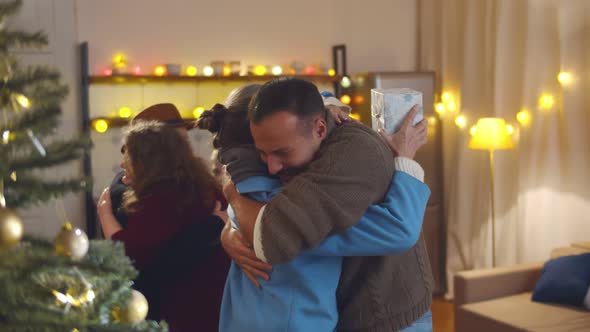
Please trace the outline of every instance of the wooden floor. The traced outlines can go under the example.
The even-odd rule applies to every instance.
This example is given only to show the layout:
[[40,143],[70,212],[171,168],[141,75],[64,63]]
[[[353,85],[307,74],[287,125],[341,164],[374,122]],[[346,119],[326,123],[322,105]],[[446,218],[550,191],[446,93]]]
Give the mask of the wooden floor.
[[442,298],[434,298],[431,308],[433,316],[433,332],[454,332],[454,318],[453,303]]

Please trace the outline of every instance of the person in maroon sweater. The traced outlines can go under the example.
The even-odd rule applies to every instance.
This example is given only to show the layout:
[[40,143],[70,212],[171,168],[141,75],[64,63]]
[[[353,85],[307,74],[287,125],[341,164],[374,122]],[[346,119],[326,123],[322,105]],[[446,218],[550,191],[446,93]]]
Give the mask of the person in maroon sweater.
[[218,331],[219,313],[224,285],[229,266],[229,260],[221,247],[219,240],[224,224],[219,211],[227,205],[218,185],[205,162],[193,155],[190,144],[178,131],[161,123],[141,121],[131,126],[127,131],[124,139],[122,168],[130,188],[124,195],[124,208],[129,214],[129,222],[123,230],[112,213],[109,189],[105,189],[98,202],[98,214],[106,238],[123,242],[127,256],[131,258],[139,273],[134,287],[145,295],[150,307],[148,318],[157,320],[164,319],[169,323],[171,332],[195,331]]

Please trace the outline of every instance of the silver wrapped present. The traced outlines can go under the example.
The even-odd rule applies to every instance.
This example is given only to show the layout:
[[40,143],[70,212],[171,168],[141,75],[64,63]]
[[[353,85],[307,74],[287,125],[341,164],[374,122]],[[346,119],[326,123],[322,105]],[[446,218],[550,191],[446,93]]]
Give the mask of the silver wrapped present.
[[386,133],[391,134],[397,132],[402,126],[404,118],[414,105],[419,105],[418,112],[413,120],[413,126],[423,119],[423,100],[421,92],[406,88],[399,88],[397,89],[371,89],[371,96],[372,128],[377,131],[382,128]]

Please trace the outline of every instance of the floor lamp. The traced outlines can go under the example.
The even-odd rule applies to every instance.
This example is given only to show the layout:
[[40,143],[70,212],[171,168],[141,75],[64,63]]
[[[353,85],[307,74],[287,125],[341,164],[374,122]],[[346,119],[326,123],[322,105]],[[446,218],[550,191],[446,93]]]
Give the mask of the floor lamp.
[[472,136],[469,145],[469,149],[480,150],[489,150],[490,172],[491,213],[492,219],[492,266],[496,267],[495,226],[495,214],[494,191],[494,150],[505,150],[513,148],[512,138],[508,132],[505,120],[501,118],[480,118],[471,131]]

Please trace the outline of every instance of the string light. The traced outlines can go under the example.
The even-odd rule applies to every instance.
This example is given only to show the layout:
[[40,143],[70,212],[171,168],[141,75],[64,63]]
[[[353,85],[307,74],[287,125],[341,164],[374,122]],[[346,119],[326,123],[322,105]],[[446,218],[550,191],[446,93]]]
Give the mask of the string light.
[[108,129],[108,123],[106,120],[102,119],[99,119],[95,121],[94,126],[95,130],[99,133],[105,133]]
[[342,78],[340,83],[343,88],[349,88],[351,85],[351,81],[349,77],[346,76],[342,77]]
[[327,73],[328,73],[329,76],[335,76],[336,74],[336,73],[335,69],[331,68],[330,68]]
[[132,113],[131,109],[128,107],[121,107],[118,112],[119,112],[119,117],[123,118],[127,118],[131,117]]
[[123,68],[127,66],[127,58],[124,54],[120,53],[118,53],[114,55],[112,59],[113,65],[113,67],[119,69]]
[[477,130],[477,129],[476,125],[473,125],[470,129],[470,135],[472,136],[476,134]]
[[512,135],[514,132],[514,127],[512,125],[508,124],[506,126],[506,132],[510,135]]
[[266,74],[267,70],[266,66],[262,65],[257,65],[254,69],[254,74],[258,76],[262,76]]
[[13,171],[10,175],[11,180],[14,182],[18,181],[17,180],[17,176],[16,171]]
[[313,75],[317,72],[316,71],[315,67],[311,66],[307,66],[305,69],[305,74],[308,75]]
[[186,74],[189,76],[196,76],[197,74],[197,67],[191,65],[186,68]]
[[155,67],[154,71],[154,75],[157,76],[164,76],[166,74],[166,70],[165,66],[159,65]]
[[462,129],[465,128],[466,124],[467,124],[467,120],[465,116],[464,115],[460,115],[455,118],[455,123],[458,127]]
[[427,119],[429,127],[430,126],[432,126],[436,125],[437,121],[436,117],[434,116],[429,116]]
[[133,75],[140,76],[142,74],[142,70],[140,66],[137,65],[133,67],[132,70]]
[[10,137],[10,131],[8,130],[4,130],[2,134],[2,141],[4,145],[8,144]]
[[448,92],[443,92],[441,96],[441,100],[445,103],[449,102],[450,100],[451,102],[451,94]]
[[231,74],[231,67],[228,65],[224,65],[222,71],[223,69],[223,76],[230,76]]
[[104,76],[112,76],[112,69],[110,68],[104,68],[102,72]]
[[205,66],[203,69],[203,75],[206,76],[210,77],[211,76],[214,74],[214,70],[213,67],[209,66]]
[[446,110],[444,103],[436,103],[435,107],[435,111],[440,115],[443,116]]
[[358,121],[362,120],[361,119],[361,117],[359,113],[350,113],[349,117]]
[[547,110],[552,108],[555,102],[554,98],[552,95],[548,94],[543,94],[539,99],[539,107],[542,109]]
[[340,101],[345,104],[348,105],[351,103],[351,98],[350,96],[345,94],[341,96]]
[[356,95],[354,98],[354,103],[358,105],[363,104],[365,100],[363,96],[361,95]]
[[92,289],[88,289],[84,294],[77,298],[75,298],[71,295],[69,290],[64,294],[56,290],[52,290],[53,295],[55,296],[58,301],[65,305],[71,305],[77,307],[84,305],[91,302],[95,299],[95,294]]
[[196,119],[200,118],[200,117],[204,111],[204,107],[198,106],[200,107],[196,107],[193,111],[193,115]]
[[456,105],[454,101],[449,101],[446,106],[446,108],[449,112],[454,113],[456,110]]
[[560,72],[557,77],[557,78],[559,82],[562,86],[569,86],[573,81],[573,76],[571,73],[567,72]]
[[277,76],[282,74],[282,70],[281,66],[274,66],[271,71],[273,75]]
[[517,113],[516,118],[519,123],[524,126],[528,125],[531,121],[531,117],[530,113],[527,109],[523,109]]
[[18,103],[24,108],[28,108],[30,107],[30,103],[29,99],[25,96],[21,94],[17,94],[15,98]]

